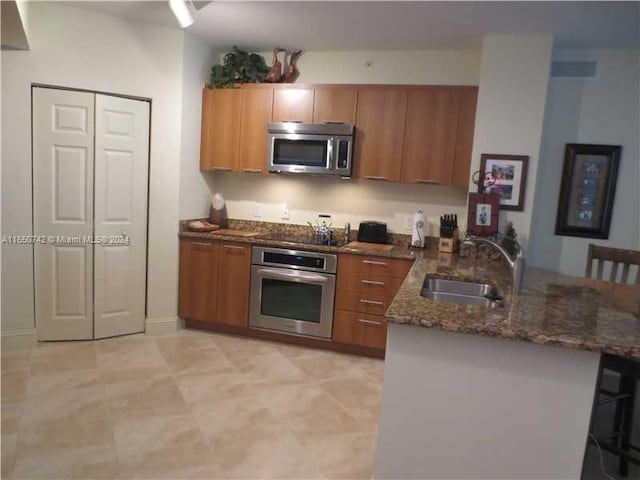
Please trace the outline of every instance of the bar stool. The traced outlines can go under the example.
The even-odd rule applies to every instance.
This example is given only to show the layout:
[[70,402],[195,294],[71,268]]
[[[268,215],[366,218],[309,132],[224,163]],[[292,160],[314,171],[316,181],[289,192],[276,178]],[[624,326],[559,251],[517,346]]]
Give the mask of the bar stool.
[[[637,383],[640,379],[640,361],[609,354],[604,352],[601,357],[600,368],[598,376],[597,393],[591,420],[592,430],[598,408],[610,403],[615,403],[615,411],[610,433],[596,438],[594,431],[590,432],[589,441],[599,446],[604,450],[619,457],[619,474],[628,477],[629,463],[640,465],[640,447],[631,444],[634,419],[634,409],[637,391]],[[596,279],[603,280],[604,262],[612,262],[611,270],[608,281],[621,283],[628,283],[631,265],[639,266],[635,278],[635,282],[630,283],[640,284],[640,251],[618,249],[599,246],[590,243],[588,251],[588,257],[585,276],[592,279],[592,265],[596,260]],[[603,371],[612,371],[619,377],[618,388],[614,390],[606,389],[602,384]],[[620,264],[623,268],[618,282],[617,277]]]

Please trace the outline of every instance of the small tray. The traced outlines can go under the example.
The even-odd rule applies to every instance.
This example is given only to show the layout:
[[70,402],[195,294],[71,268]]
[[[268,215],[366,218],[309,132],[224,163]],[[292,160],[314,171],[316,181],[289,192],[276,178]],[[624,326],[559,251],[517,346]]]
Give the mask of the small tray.
[[188,224],[189,230],[196,232],[212,232],[220,229],[219,225],[214,224],[204,221],[193,221]]

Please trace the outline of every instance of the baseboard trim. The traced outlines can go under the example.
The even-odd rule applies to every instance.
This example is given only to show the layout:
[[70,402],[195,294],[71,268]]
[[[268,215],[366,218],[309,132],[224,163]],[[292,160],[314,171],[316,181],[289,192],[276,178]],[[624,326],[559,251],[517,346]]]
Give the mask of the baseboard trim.
[[145,321],[145,333],[151,335],[169,333],[177,331],[180,327],[180,319],[176,317],[167,317],[163,318],[147,318]]
[[23,330],[0,332],[1,344],[2,349],[20,349],[33,347],[37,345],[37,334],[36,329],[27,329]]

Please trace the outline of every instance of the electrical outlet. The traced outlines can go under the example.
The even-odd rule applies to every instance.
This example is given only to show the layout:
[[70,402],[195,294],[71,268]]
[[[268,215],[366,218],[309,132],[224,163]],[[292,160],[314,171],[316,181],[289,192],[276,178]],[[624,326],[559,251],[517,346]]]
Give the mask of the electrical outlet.
[[260,203],[256,202],[254,202],[253,205],[253,217],[259,218],[262,217],[262,206]]
[[405,217],[405,229],[410,231],[413,230],[414,224],[414,215],[410,214],[407,214]]
[[285,220],[289,220],[290,218],[290,209],[287,203],[284,203],[282,207],[281,219]]

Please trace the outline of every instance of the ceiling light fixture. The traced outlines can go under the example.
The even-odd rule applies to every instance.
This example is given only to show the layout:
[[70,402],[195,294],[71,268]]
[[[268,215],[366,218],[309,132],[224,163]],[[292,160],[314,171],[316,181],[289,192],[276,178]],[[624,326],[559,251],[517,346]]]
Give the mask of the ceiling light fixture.
[[169,5],[174,15],[180,24],[181,28],[186,28],[193,24],[194,20],[191,13],[188,8],[186,0],[168,0]]

